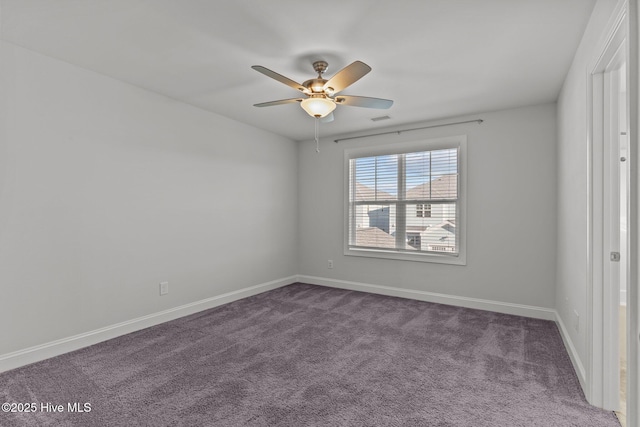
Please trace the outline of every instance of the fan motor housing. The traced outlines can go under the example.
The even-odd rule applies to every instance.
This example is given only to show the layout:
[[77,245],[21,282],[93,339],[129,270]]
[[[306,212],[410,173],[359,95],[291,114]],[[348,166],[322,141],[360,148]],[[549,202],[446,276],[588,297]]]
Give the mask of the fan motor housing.
[[307,88],[313,93],[322,93],[324,92],[323,88],[327,80],[325,79],[319,78],[315,78],[317,79],[311,79],[306,81],[301,85]]

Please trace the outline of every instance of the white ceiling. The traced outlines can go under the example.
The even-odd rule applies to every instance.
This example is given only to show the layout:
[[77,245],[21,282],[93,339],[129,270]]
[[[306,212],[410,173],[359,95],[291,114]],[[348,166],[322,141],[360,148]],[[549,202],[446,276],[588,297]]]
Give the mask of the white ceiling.
[[[228,117],[299,141],[313,138],[313,121],[296,103],[259,109],[253,103],[297,97],[298,92],[249,68],[253,65],[262,65],[299,82],[315,77],[310,63],[320,58],[330,62],[326,78],[357,59],[369,64],[374,70],[341,94],[387,98],[396,101],[388,111],[338,105],[334,122],[321,125],[321,134],[327,136],[446,117],[555,101],[596,0],[320,0],[1,0],[2,39],[24,47],[115,78]],[[369,119],[388,114],[392,119],[375,123]]]

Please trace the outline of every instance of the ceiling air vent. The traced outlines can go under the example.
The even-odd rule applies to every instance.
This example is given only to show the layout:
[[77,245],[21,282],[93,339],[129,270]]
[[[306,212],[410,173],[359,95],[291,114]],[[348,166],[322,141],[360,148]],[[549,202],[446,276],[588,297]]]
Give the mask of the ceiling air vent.
[[391,117],[387,115],[386,115],[384,116],[383,116],[371,118],[371,121],[376,122],[385,120],[389,120]]

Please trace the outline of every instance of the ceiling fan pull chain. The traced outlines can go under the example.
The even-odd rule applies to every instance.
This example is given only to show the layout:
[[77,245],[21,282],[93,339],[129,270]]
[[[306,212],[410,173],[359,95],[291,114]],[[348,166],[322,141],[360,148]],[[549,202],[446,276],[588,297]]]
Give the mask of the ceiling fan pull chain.
[[316,148],[316,152],[318,153],[320,152],[319,145],[319,120],[320,118],[316,116],[315,119],[315,136]]

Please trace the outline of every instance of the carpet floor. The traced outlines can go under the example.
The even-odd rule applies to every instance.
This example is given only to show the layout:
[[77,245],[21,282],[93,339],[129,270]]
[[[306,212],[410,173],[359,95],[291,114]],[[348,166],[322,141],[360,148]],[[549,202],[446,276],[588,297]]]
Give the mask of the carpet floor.
[[[598,427],[619,426],[614,414],[591,406],[585,400],[554,322],[305,284],[294,284],[166,323],[47,360],[0,374],[0,402],[36,403],[37,411],[25,413],[0,412],[0,426],[471,426],[475,427],[560,426]],[[47,404],[64,405],[61,412],[46,411]]]

